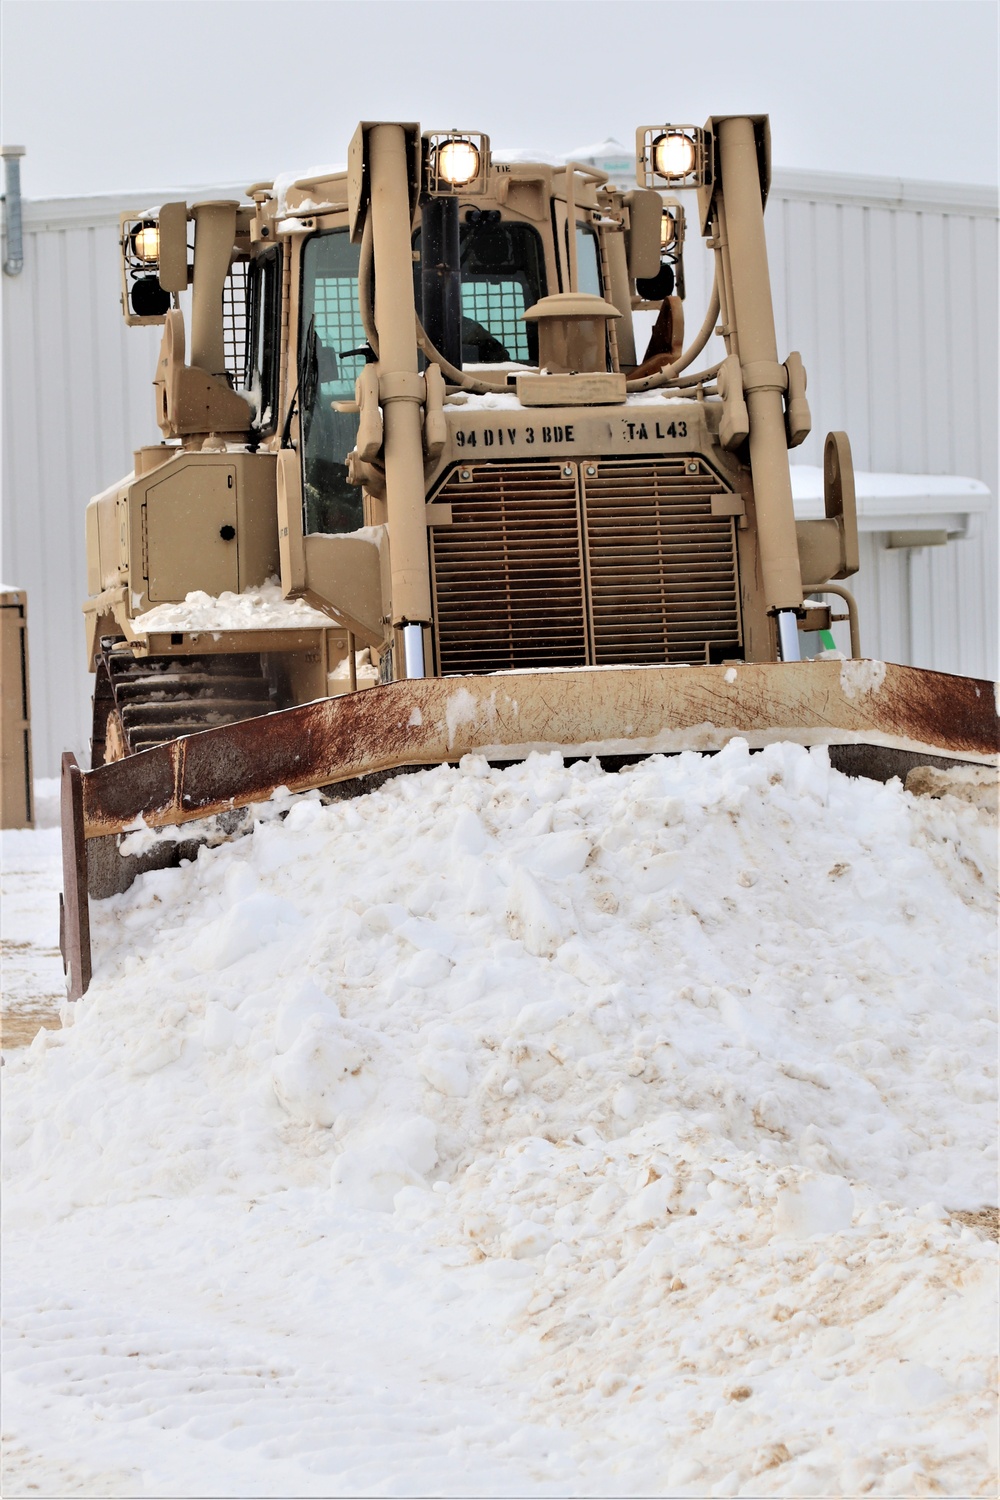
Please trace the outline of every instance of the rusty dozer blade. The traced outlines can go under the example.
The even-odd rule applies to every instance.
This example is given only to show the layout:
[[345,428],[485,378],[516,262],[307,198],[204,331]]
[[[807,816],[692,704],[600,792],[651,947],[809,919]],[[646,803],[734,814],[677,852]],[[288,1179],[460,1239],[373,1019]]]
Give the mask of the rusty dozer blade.
[[362,790],[373,773],[453,762],[472,752],[497,762],[521,760],[533,751],[557,751],[565,757],[607,757],[718,750],[738,736],[755,749],[777,741],[830,746],[832,763],[849,773],[884,779],[922,764],[997,764],[997,698],[994,683],[864,660],[684,667],[590,668],[402,681],[316,702],[184,737],[85,773],[64,756],[63,777],[64,929],[70,999],[84,993],[91,977],[87,895],[125,889],[140,867],[135,864],[119,879],[94,881],[96,840],[114,844],[140,818],[150,829],[185,824],[267,800],[279,786],[295,793],[355,781]]

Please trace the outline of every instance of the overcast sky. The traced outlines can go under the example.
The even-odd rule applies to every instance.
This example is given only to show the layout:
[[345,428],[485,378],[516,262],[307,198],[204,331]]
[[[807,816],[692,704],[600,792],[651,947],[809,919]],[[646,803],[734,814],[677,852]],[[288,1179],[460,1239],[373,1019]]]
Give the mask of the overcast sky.
[[345,160],[348,141],[359,118],[417,120],[427,127],[461,126],[487,131],[496,145],[563,153],[611,135],[630,145],[637,124],[696,122],[713,112],[766,111],[771,115],[774,161],[781,166],[973,183],[997,182],[997,5],[991,0],[556,0],[128,0],[2,0],[2,139],[27,146],[22,191],[32,197],[255,180],[313,164]]

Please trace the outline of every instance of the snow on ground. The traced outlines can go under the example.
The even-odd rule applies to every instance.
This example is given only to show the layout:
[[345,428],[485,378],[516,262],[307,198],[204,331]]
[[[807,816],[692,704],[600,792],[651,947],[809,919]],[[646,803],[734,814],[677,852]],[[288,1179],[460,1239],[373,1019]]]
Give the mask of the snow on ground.
[[128,893],[94,905],[95,981],[68,1028],[5,1056],[6,1493],[91,1494],[979,1495],[995,1493],[995,1244],[952,1216],[996,1202],[995,825],[987,812],[949,797],[933,800],[831,772],[825,752],[778,744],[753,757],[737,742],[716,756],[655,757],[617,774],[543,755],[502,771],[478,759],[401,778],[354,802],[279,797],[260,809],[253,837],[203,851],[193,865],[144,875]]
[[30,1041],[40,1024],[58,1027],[58,1010],[65,997],[65,983],[59,948],[58,892],[61,887],[61,845],[59,829],[59,779],[44,779],[35,782],[35,830],[3,830],[0,834],[0,964],[2,968],[2,1014],[0,1032],[5,1047]]

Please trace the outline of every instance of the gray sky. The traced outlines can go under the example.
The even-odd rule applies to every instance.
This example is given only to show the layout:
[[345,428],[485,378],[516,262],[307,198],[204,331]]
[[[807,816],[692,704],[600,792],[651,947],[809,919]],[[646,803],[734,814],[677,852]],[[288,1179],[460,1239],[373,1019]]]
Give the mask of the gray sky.
[[2,0],[2,138],[26,145],[22,190],[30,197],[256,179],[345,157],[347,143],[359,118],[413,119],[428,127],[460,126],[488,131],[495,145],[564,152],[611,135],[629,145],[639,124],[701,122],[710,112],[769,111],[775,162],[782,166],[977,183],[997,182],[997,5],[991,0],[564,0],[157,0]]

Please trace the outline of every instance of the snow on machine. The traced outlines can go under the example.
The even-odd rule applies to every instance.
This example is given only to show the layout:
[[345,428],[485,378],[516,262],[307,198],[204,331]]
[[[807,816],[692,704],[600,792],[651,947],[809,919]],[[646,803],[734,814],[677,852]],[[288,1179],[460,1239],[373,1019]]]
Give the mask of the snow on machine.
[[[91,770],[63,756],[63,950],[71,999],[85,993],[91,974],[88,899],[125,889],[137,874],[239,830],[244,809],[282,787],[343,795],[375,785],[377,775],[481,754],[498,763],[552,748],[567,756],[625,757],[784,739],[826,747],[841,770],[885,778],[924,765],[996,765],[997,711],[993,684],[861,659],[856,607],[843,582],[859,568],[853,475],[846,434],[825,438],[825,520],[795,521],[787,453],[811,431],[803,359],[777,351],[764,233],[771,150],[766,116],[713,116],[703,128],[667,125],[637,130],[637,188],[621,192],[595,167],[494,161],[484,134],[362,122],[351,142],[347,169],[252,186],[246,202],[172,203],[122,218],[123,308],[127,323],[164,326],[154,385],[161,444],[136,451],[134,472],[87,506],[87,655],[96,677]],[[697,226],[715,255],[715,287],[699,328],[685,343],[682,189],[696,189]],[[852,659],[801,660],[800,633],[830,630],[830,596],[846,605]],[[692,369],[717,328],[728,352],[720,364]],[[647,349],[637,349],[635,311],[657,314]],[[125,845],[130,829],[178,829],[191,831]]]

